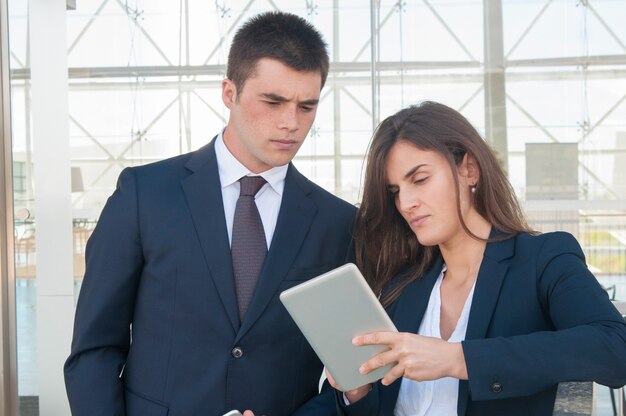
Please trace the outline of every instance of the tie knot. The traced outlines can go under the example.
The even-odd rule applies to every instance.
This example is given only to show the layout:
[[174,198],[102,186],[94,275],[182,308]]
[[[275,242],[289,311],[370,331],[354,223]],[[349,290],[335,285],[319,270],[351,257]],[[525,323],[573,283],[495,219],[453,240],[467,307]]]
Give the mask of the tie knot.
[[244,176],[239,180],[241,188],[240,191],[240,196],[246,195],[247,196],[255,196],[260,189],[266,182],[261,176]]

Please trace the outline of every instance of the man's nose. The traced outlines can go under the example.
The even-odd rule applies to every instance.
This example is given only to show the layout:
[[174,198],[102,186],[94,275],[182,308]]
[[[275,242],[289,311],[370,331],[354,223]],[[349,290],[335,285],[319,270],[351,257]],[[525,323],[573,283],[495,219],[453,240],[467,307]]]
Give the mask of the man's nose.
[[284,128],[290,131],[294,131],[297,130],[298,126],[297,113],[297,109],[290,106],[284,106],[286,107],[282,113],[279,122],[279,127]]

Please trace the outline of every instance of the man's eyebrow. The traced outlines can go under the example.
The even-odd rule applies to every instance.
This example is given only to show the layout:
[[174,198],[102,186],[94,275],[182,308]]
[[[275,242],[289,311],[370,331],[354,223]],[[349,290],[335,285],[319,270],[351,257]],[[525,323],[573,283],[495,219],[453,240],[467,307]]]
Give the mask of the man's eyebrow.
[[258,94],[263,98],[265,98],[273,101],[284,102],[290,101],[285,97],[281,96],[277,94],[271,93],[260,93],[262,94]]
[[[277,94],[271,93],[260,93],[262,94],[258,94],[263,98],[273,101],[280,102],[288,102],[291,101],[287,98]],[[306,100],[299,102],[298,103],[298,104],[303,105],[316,105],[319,103],[319,99],[308,99],[310,100]]]

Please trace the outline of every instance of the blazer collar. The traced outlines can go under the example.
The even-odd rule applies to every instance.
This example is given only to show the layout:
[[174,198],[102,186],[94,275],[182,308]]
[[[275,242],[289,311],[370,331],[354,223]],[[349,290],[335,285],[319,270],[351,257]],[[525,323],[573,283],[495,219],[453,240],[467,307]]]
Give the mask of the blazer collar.
[[[503,261],[513,256],[515,252],[515,238],[510,238],[499,242],[487,243],[479,271],[475,289],[465,339],[485,338],[491,320],[508,267]],[[399,332],[417,333],[427,307],[430,295],[443,265],[443,258],[439,255],[431,267],[423,276],[406,287],[397,302],[389,307],[389,312]],[[402,380],[401,378],[389,386],[381,388],[381,408],[392,412],[396,402]],[[457,407],[459,416],[465,414],[469,398],[469,383],[463,380],[459,382],[459,393]],[[493,228],[489,238],[496,238],[504,234]]]
[[185,167],[193,173],[181,181],[185,195],[210,275],[216,288],[234,332],[238,330],[240,324],[234,284],[231,256],[218,171],[215,150],[215,138],[210,143],[195,152],[187,163]]
[[[399,332],[417,333],[427,307],[431,292],[443,266],[443,259],[439,254],[433,264],[425,274],[405,287],[401,295],[397,301],[387,309]],[[387,387],[380,385],[381,409],[381,414],[392,414],[393,412],[401,384],[402,377]]]
[[[466,332],[465,339],[478,339],[486,337],[499,297],[503,282],[509,267],[504,261],[515,254],[515,237],[500,241],[487,243],[477,278]],[[469,382],[463,379],[459,384],[459,393],[457,407],[458,414],[465,414],[469,398]],[[490,238],[495,238],[505,235],[494,228],[491,232]]]

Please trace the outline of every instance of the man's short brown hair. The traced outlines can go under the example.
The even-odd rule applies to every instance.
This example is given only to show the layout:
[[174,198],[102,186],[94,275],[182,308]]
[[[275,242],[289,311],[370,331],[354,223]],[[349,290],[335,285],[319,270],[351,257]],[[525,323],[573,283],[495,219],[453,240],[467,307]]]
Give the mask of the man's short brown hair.
[[246,80],[253,75],[257,62],[263,58],[275,59],[293,69],[306,72],[319,71],[321,76],[321,87],[325,84],[329,68],[329,60],[326,44],[321,35],[311,24],[301,17],[289,13],[279,12],[266,12],[253,17],[244,24],[236,33],[230,48],[227,67],[227,76],[235,85],[240,92]]

